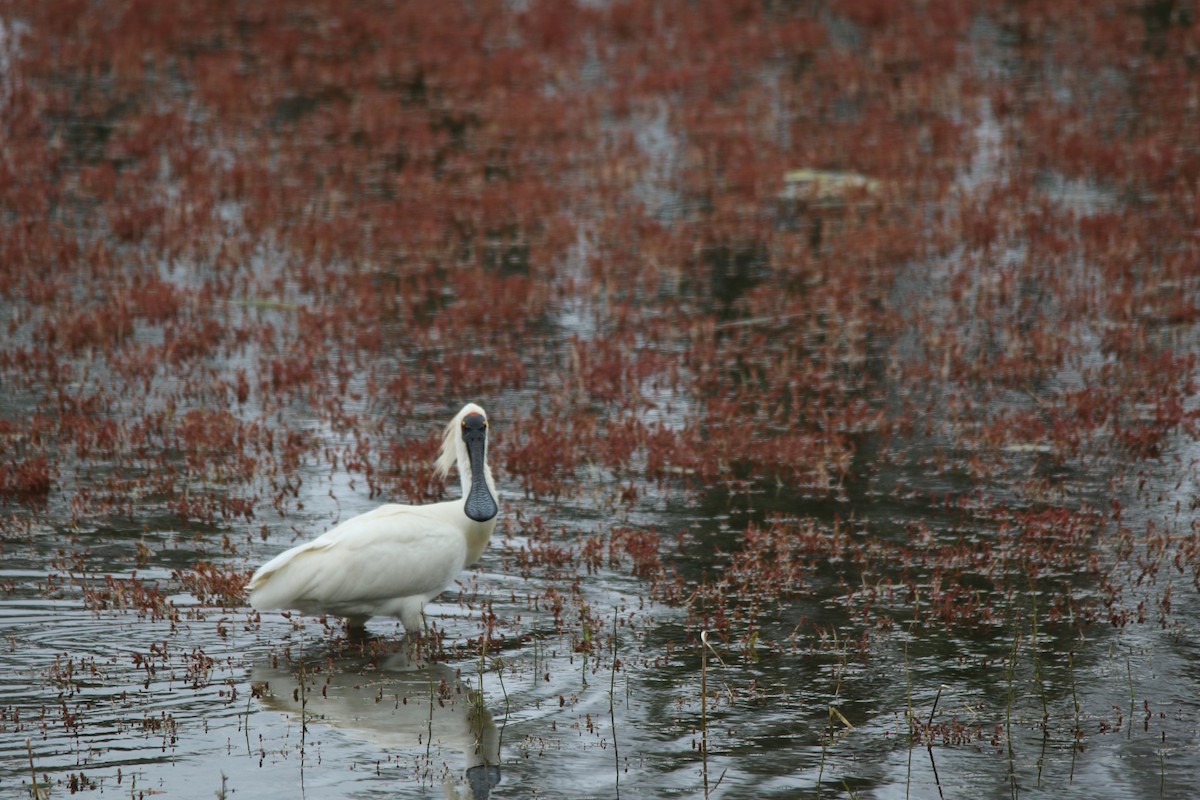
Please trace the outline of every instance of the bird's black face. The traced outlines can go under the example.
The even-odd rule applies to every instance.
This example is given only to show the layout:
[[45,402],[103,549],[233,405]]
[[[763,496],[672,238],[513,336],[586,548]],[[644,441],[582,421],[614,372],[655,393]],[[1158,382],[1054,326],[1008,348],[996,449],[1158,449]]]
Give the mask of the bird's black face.
[[487,421],[481,414],[473,413],[464,417],[462,423],[462,434],[464,441],[470,444],[472,440],[477,439],[486,443],[487,427]]
[[484,471],[486,455],[487,429],[487,421],[481,414],[473,413],[463,418],[461,433],[470,460],[471,476],[471,488],[465,503],[465,511],[468,517],[478,522],[485,522],[495,517],[498,512],[498,506],[487,484]]

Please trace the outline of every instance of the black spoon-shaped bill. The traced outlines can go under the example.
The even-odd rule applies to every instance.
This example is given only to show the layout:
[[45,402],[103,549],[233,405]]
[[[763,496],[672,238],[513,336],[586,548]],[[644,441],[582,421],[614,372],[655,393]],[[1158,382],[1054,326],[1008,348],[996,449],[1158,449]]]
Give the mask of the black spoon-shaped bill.
[[462,425],[462,435],[470,461],[471,477],[471,488],[466,498],[465,511],[468,517],[478,522],[486,522],[498,514],[498,505],[485,478],[485,470],[487,423],[480,414],[471,414],[464,418]]

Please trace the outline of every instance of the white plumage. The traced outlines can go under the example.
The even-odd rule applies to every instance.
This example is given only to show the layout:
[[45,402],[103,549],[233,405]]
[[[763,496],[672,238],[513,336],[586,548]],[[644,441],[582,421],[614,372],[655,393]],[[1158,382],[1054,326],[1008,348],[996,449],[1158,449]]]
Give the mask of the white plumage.
[[460,499],[420,506],[388,504],[344,522],[310,542],[288,549],[258,569],[248,584],[250,606],[260,610],[289,609],[311,614],[335,614],[346,618],[348,628],[361,628],[368,617],[378,615],[397,616],[410,634],[420,634],[422,607],[451,584],[460,571],[480,558],[495,527],[498,508],[494,483],[487,461],[487,417],[482,407],[467,403],[446,428],[435,469],[443,478],[457,465],[464,493]]

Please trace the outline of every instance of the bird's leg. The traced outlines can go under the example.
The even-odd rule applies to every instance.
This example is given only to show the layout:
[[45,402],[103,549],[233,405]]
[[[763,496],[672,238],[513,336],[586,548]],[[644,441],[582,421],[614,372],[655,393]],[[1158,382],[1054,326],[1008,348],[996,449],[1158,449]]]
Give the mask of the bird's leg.
[[344,618],[344,627],[348,638],[355,640],[361,640],[367,638],[366,623],[368,616],[348,616]]
[[415,654],[419,662],[422,649],[428,651],[431,640],[431,632],[429,628],[429,622],[422,609],[420,613],[421,628],[417,633]]
[[422,651],[431,640],[428,622],[422,610],[420,614],[420,626],[405,627],[405,641],[411,663],[416,664],[422,664]]

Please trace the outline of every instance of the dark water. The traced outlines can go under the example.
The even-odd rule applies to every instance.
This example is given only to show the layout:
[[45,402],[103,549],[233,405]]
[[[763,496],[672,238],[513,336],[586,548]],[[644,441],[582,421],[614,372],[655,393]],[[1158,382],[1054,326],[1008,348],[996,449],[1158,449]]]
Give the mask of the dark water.
[[[27,740],[39,772],[68,785],[74,776],[102,793],[166,792],[170,796],[200,796],[226,785],[244,796],[273,796],[301,782],[306,796],[438,796],[447,781],[466,791],[468,767],[496,764],[501,779],[492,796],[597,797],[628,797],[691,797],[703,792],[700,649],[687,633],[683,611],[648,601],[645,583],[608,568],[584,575],[563,616],[594,618],[595,653],[577,653],[578,623],[560,633],[553,614],[528,601],[573,579],[560,569],[516,577],[513,555],[528,543],[511,517],[479,569],[427,610],[452,648],[479,635],[483,604],[498,617],[505,644],[482,658],[451,654],[430,669],[406,664],[397,625],[377,619],[375,651],[330,645],[334,632],[311,620],[289,622],[271,614],[250,625],[244,610],[200,607],[161,569],[138,570],[138,580],[164,586],[178,619],[155,619],[131,609],[87,611],[79,587],[129,577],[114,540],[136,541],[130,532],[103,530],[78,536],[97,545],[75,572],[38,567],[54,558],[52,531],[32,525],[23,542],[7,544],[5,617],[4,786],[17,797],[27,773]],[[765,636],[800,630],[787,647],[739,654],[739,643],[718,642],[707,664],[708,781],[719,796],[846,796],[956,796],[1039,796],[1068,790],[1089,797],[1186,796],[1196,772],[1198,645],[1189,625],[1195,601],[1183,591],[1167,624],[1036,632],[1026,599],[989,633],[905,628],[901,608],[890,630],[870,630],[847,612],[831,566],[805,598],[773,607],[759,621]],[[753,511],[711,496],[696,505],[664,500],[638,522],[687,531],[683,551],[669,558],[685,570],[703,570],[712,545],[726,548],[745,519],[777,507],[820,518],[831,512],[782,497],[753,498]],[[509,493],[506,506],[539,511],[558,525],[550,540],[566,549],[605,531],[605,522],[555,504],[537,505]],[[881,533],[921,518],[920,510],[890,500],[854,500],[857,524]],[[1196,496],[1195,463],[1182,482],[1151,489],[1140,513],[1172,519],[1175,501]],[[908,709],[921,721],[936,724],[933,748],[912,743]],[[307,688],[305,727],[295,696],[303,675]],[[188,533],[148,530],[142,535],[188,539]],[[196,556],[180,541],[179,568]],[[820,620],[820,636],[801,620]],[[941,522],[925,517],[938,537]]]

